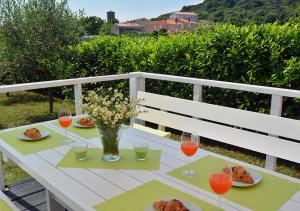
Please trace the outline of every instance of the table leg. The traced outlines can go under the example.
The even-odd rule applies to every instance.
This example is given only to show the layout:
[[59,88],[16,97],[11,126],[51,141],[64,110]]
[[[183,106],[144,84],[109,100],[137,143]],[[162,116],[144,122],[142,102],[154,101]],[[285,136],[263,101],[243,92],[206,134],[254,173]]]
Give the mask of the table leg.
[[65,208],[59,203],[55,200],[53,195],[50,191],[46,190],[46,194],[47,206],[47,211],[65,211]]
[[13,161],[10,159],[9,159],[7,155],[2,153],[2,160],[3,162],[13,164]]
[[0,190],[4,190],[5,186],[4,180],[4,176],[3,161],[3,154],[4,153],[0,152]]

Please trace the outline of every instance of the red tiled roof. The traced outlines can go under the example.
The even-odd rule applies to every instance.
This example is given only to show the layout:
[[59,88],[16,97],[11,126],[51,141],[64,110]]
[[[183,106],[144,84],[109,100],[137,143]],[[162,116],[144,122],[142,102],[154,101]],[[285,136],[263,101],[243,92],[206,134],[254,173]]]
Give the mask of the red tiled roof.
[[137,18],[139,19],[135,19],[124,22],[126,23],[130,22],[129,23],[131,22],[142,21],[150,21],[148,19],[144,18]]
[[183,19],[177,19],[177,21],[174,19],[166,19],[164,20],[152,21],[148,24],[158,24],[165,25],[163,24],[168,24],[172,25],[170,24],[179,25],[183,24],[192,23],[197,24],[197,22],[191,22],[187,20]]
[[140,28],[142,27],[138,24],[132,23],[118,23],[115,25],[118,25],[120,27],[125,27],[136,28]]

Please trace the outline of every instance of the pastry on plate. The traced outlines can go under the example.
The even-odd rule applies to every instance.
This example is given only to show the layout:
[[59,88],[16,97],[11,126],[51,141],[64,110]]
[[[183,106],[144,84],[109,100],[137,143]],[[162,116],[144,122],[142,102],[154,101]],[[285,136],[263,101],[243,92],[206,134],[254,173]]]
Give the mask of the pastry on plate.
[[[254,182],[254,180],[251,175],[244,167],[240,166],[236,166],[232,167],[232,180],[237,182],[241,182],[249,184],[253,184]],[[226,168],[222,170],[226,173],[229,173],[229,169],[227,168]]]
[[25,136],[29,138],[33,139],[37,140],[35,139],[40,139],[42,136],[40,131],[36,128],[30,128],[32,129],[27,129],[24,133]]
[[172,200],[165,201],[163,200],[156,202],[153,203],[153,208],[157,211],[189,211],[189,209],[188,209],[184,206],[182,202],[176,199],[172,199]]
[[80,118],[77,122],[79,125],[84,126],[91,127],[95,126],[95,122],[90,118]]

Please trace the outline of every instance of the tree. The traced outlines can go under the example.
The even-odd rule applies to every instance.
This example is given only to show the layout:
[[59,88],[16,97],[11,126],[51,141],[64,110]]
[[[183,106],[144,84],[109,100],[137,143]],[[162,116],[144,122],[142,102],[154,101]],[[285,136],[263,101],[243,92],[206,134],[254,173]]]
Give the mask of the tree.
[[236,3],[236,1],[234,0],[225,0],[224,4],[228,7],[233,7]]
[[111,29],[115,23],[119,23],[118,19],[113,19],[115,20],[105,22],[102,26],[100,30],[100,33],[103,34],[111,34]]
[[105,21],[100,18],[95,16],[90,16],[88,17],[82,17],[80,20],[81,24],[83,27],[86,35],[95,35],[99,34],[101,28]]
[[157,31],[158,30],[156,30],[150,33],[150,37],[151,36],[155,38],[158,38],[160,36],[168,36],[169,35],[167,29],[163,28]]
[[[31,82],[57,79],[61,76],[61,72],[56,71],[55,66],[51,65],[51,59],[57,55],[62,53],[67,46],[78,43],[80,39],[80,35],[83,31],[80,25],[79,20],[80,14],[74,13],[69,9],[67,0],[0,0],[1,5],[0,8],[0,24],[1,22],[0,40],[3,46],[0,54],[3,58],[0,61],[0,66],[2,69],[0,75],[0,82],[7,84],[18,83]],[[50,96],[53,96],[50,91]],[[51,106],[53,102],[49,104]]]

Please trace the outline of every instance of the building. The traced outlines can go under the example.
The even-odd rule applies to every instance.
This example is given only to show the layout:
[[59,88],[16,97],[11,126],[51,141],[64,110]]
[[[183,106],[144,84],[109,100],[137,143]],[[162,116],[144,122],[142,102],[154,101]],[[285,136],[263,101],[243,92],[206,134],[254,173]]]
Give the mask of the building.
[[150,22],[149,20],[145,18],[141,18],[141,19],[130,20],[130,21],[119,23],[114,24],[111,30],[112,33],[118,35],[124,33],[133,31],[140,32],[145,32],[145,25],[149,22]]
[[110,22],[108,21],[112,22],[117,19],[115,17],[115,12],[110,10],[110,11],[107,12],[107,22]]
[[190,22],[198,22],[198,17],[196,13],[192,12],[173,12],[172,14],[171,12],[170,19],[182,19],[186,20]]
[[151,21],[145,18],[141,18],[139,19],[131,20],[124,23],[133,24],[137,24],[143,27],[145,27],[146,23],[149,23]]
[[138,24],[134,23],[128,23],[124,22],[126,23],[117,23],[112,26],[111,31],[112,34],[118,35],[129,32],[134,32],[132,31],[139,32],[144,32],[144,27]]
[[166,29],[168,32],[173,33],[178,33],[183,30],[190,30],[198,26],[199,25],[198,20],[197,14],[193,12],[174,12],[170,15],[169,19],[155,21],[151,21],[144,18],[140,19],[137,19],[121,23],[118,23],[114,24],[111,30],[112,33],[118,35],[124,33],[133,31],[150,33],[154,31],[157,31],[161,29]]
[[162,29],[166,29],[168,31],[172,33],[177,33],[183,30],[190,30],[198,26],[199,25],[198,21],[198,17],[196,13],[192,12],[172,12],[169,19],[161,20],[157,21],[153,21],[146,23],[145,27],[145,31],[148,33],[158,30]]
[[150,33],[153,31],[157,31],[161,29],[166,29],[168,32],[175,33],[173,34],[178,33],[183,30],[190,30],[198,26],[198,23],[196,22],[191,22],[184,19],[164,19],[166,20],[152,21],[146,24],[145,28],[145,32]]

